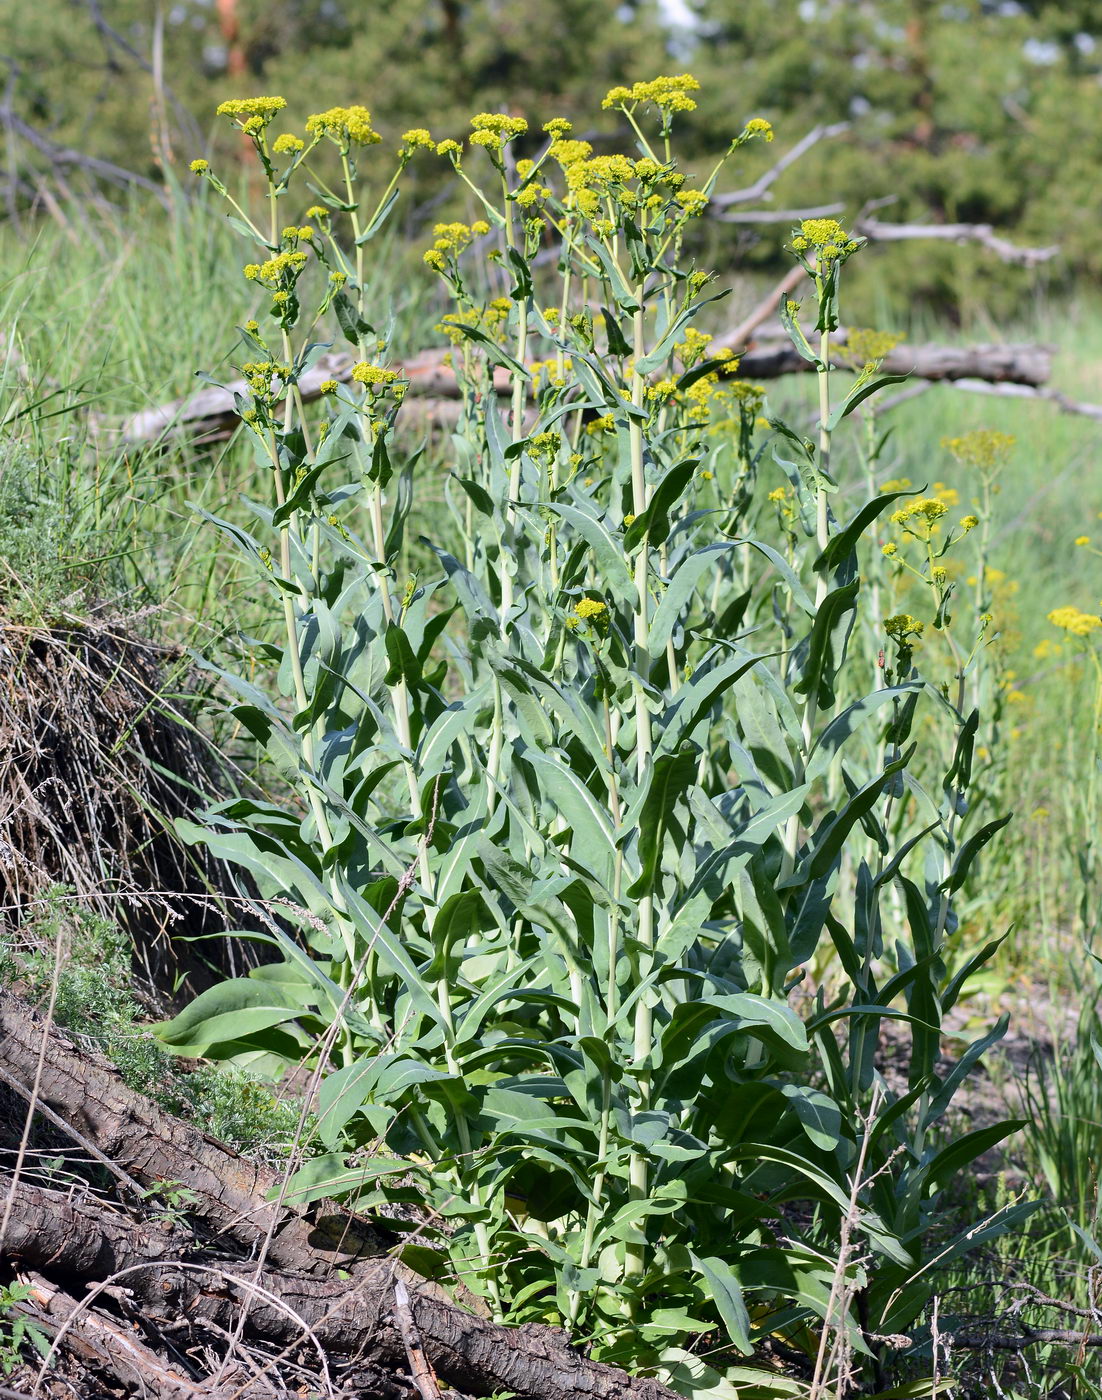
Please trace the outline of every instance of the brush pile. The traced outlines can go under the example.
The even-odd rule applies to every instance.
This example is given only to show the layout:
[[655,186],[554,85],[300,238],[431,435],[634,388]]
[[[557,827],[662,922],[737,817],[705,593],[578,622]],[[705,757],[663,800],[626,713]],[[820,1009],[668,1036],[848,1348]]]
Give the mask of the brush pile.
[[[224,929],[210,858],[185,846],[174,833],[173,821],[216,793],[223,775],[209,741],[190,723],[186,705],[172,694],[188,674],[184,654],[147,642],[135,630],[136,619],[62,621],[43,626],[0,620],[0,906],[9,928],[34,915],[48,891],[63,887],[64,897],[121,925],[133,939],[137,968],[152,985],[171,988],[182,971],[196,972],[194,956],[171,943],[170,929],[193,936]],[[232,946],[216,940],[219,958],[234,957]]]
[[[26,1390],[60,1397],[141,1394],[192,1400],[252,1400],[261,1396],[365,1396],[388,1400],[440,1400],[442,1385],[476,1397],[505,1391],[538,1400],[674,1400],[665,1386],[592,1361],[559,1330],[537,1325],[508,1329],[462,1308],[402,1262],[403,1241],[385,1227],[325,1202],[304,1208],[282,1200],[278,1173],[246,1159],[127,1088],[108,1061],[61,1035],[18,998],[0,991],[0,1089],[6,1092],[8,1112],[0,1116],[0,1138],[6,1169],[0,1176],[0,1258],[14,1271],[4,1327],[34,1338],[44,1365],[22,1365],[10,1378]],[[23,1122],[41,1123],[50,1147],[40,1152],[38,1136],[22,1141]]]

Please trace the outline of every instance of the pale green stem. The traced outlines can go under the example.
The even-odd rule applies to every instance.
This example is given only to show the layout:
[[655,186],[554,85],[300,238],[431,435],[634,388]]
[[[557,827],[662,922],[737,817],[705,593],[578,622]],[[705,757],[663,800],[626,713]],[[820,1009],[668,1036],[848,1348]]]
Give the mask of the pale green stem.
[[[612,1082],[610,1074],[603,1070],[597,1156],[598,1166],[594,1176],[592,1198],[587,1211],[579,1264],[584,1269],[589,1266],[592,1257],[596,1230],[604,1212],[604,1192],[607,1173],[606,1162],[611,1128]],[[619,903],[622,885],[623,861],[622,846],[618,843],[614,873],[612,904],[608,916],[608,939],[607,943],[608,977],[605,996],[605,1016],[609,1037],[613,1035],[613,1027],[618,1011],[617,967],[619,954]],[[610,764],[608,779],[609,805],[615,828],[619,833],[622,811],[615,767],[615,742],[610,705],[606,694],[603,699],[606,751]],[[582,1303],[581,1295],[576,1293],[571,1298],[569,1320],[572,1328],[576,1326]]]
[[[829,370],[830,336],[827,330],[820,333],[819,356],[820,364],[817,369],[819,408],[819,444],[816,464],[817,472],[815,492],[817,553],[821,555],[828,545],[830,536],[828,498],[822,478],[830,469],[831,432],[828,426],[830,414],[830,393]],[[801,726],[803,741],[802,750],[794,756],[793,782],[796,787],[803,783],[818,716],[818,698],[814,687],[806,697]],[[782,881],[792,874],[795,866],[800,830],[799,813],[794,813],[786,823],[780,877]],[[825,567],[819,571],[816,582],[815,603],[817,612],[828,594],[827,574]]]
[[[647,703],[645,687],[650,668],[648,643],[649,629],[649,547],[644,539],[638,550],[635,568],[636,604],[634,618],[636,751],[636,776],[641,786],[645,780],[653,749],[651,716]],[[637,1077],[636,1108],[645,1110],[650,1100],[649,1075],[639,1068],[650,1055],[653,1029],[653,1012],[648,994],[640,995],[635,1009],[633,1051]],[[632,416],[629,432],[633,510],[637,517],[647,510],[649,495],[644,476],[643,431],[637,415]],[[654,897],[649,891],[639,899],[636,939],[640,948],[640,975],[646,976],[654,943]],[[645,1200],[649,1192],[648,1158],[635,1151],[629,1157],[629,1191],[631,1200]],[[636,364],[645,357],[643,291],[641,284],[634,293],[639,307],[634,316],[634,359]],[[639,1242],[628,1243],[625,1259],[625,1276],[639,1278],[644,1271],[644,1248]],[[641,412],[645,401],[645,380],[636,370],[632,376],[632,405]]]

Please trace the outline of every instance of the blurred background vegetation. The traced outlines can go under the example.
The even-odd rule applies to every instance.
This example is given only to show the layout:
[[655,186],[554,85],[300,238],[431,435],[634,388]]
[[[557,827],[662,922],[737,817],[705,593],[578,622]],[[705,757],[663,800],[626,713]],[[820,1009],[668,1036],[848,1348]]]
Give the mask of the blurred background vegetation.
[[[898,221],[990,223],[1018,243],[1062,249],[1040,274],[1007,268],[977,248],[925,243],[880,250],[864,264],[867,283],[884,255],[891,258],[891,310],[922,303],[965,323],[989,310],[1004,316],[1039,289],[1064,288],[1101,274],[1102,7],[1094,0],[542,0],[422,0],[366,5],[357,0],[44,0],[5,6],[0,45],[6,67],[0,109],[7,132],[1,182],[8,219],[86,185],[172,188],[192,158],[216,148],[221,170],[244,153],[211,118],[218,100],[261,90],[285,94],[292,123],[337,101],[368,105],[388,144],[410,125],[430,125],[435,137],[462,136],[471,113],[485,108],[524,111],[535,123],[560,114],[580,120],[579,134],[593,140],[592,115],[610,84],[688,67],[703,83],[699,112],[685,130],[702,157],[723,148],[747,116],[763,115],[776,124],[780,143],[756,150],[739,172],[749,180],[815,125],[847,122],[850,128],[789,168],[771,189],[772,210],[841,204],[848,219],[876,200],[878,217]],[[781,266],[783,223],[710,224],[709,263]],[[416,198],[405,208],[406,232],[435,214],[444,172],[423,171]],[[110,164],[88,167],[75,154]]]

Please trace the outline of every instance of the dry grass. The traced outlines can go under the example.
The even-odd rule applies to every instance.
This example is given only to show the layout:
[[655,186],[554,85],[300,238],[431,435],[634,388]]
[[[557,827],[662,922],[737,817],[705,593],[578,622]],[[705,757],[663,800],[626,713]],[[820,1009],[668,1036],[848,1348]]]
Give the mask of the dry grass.
[[[36,627],[0,620],[0,654],[4,679],[0,690],[0,914],[12,925],[32,916],[48,889],[61,885],[81,905],[119,923],[133,938],[136,967],[157,987],[172,988],[182,973],[202,982],[199,959],[169,934],[202,935],[225,929],[214,862],[185,846],[175,834],[173,822],[216,794],[225,776],[216,754],[171,692],[186,676],[187,660],[179,651],[155,645],[139,635],[140,615],[101,622],[86,620]],[[234,953],[221,939],[202,945],[221,964]]]

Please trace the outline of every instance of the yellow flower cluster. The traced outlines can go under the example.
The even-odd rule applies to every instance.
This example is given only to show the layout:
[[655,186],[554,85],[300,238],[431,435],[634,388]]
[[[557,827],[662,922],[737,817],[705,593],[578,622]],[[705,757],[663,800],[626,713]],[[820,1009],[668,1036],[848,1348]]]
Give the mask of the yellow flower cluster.
[[229,100],[222,103],[216,108],[216,115],[240,119],[242,125],[251,120],[259,120],[261,128],[273,119],[276,113],[286,107],[286,100],[280,96],[263,96],[251,98]]
[[691,217],[701,215],[709,202],[709,196],[703,191],[694,189],[680,191],[676,196],[677,203],[684,209],[687,215]]
[[297,277],[307,260],[307,254],[300,250],[282,252],[271,257],[262,264],[249,264],[243,269],[246,279],[259,282],[270,288],[279,288],[289,279]]
[[328,219],[330,212],[325,206],[319,205],[313,205],[305,211],[305,218],[318,221]]
[[262,403],[270,403],[277,395],[272,388],[273,377],[287,384],[290,380],[293,371],[290,366],[271,361],[246,361],[241,365],[242,372],[255,398]]
[[295,154],[305,149],[305,141],[291,133],[284,133],[277,137],[272,146],[272,151],[276,154]]
[[411,152],[417,149],[435,149],[436,144],[426,128],[413,128],[403,133],[401,139],[404,147]]
[[708,348],[714,337],[710,334],[701,331],[691,326],[686,329],[684,340],[675,345],[674,349],[676,354],[685,368],[690,368],[704,359]]
[[649,101],[665,114],[695,110],[697,103],[687,94],[700,90],[700,82],[689,72],[674,76],[661,76],[649,81],[635,83],[632,87],[620,86],[613,87],[602,101],[602,108],[623,107]]
[[474,238],[489,233],[491,226],[484,220],[479,220],[470,225],[461,222],[439,223],[434,226],[435,241],[433,247],[424,253],[423,258],[425,264],[441,272],[446,270],[448,258],[456,259]]
[[1078,637],[1086,637],[1102,629],[1102,616],[1083,612],[1073,606],[1064,606],[1048,613],[1048,620],[1054,625]]
[[754,136],[761,136],[764,141],[772,142],[775,134],[771,123],[763,118],[754,118],[747,122],[744,131],[744,135],[747,139]]
[[193,173],[199,175],[205,174],[209,169],[209,162],[204,159],[196,159],[191,162],[188,169]]
[[1012,434],[979,428],[957,437],[943,439],[941,444],[960,464],[971,466],[982,472],[990,472],[1004,465],[1017,439]]
[[865,328],[849,328],[846,332],[846,341],[840,352],[851,363],[860,365],[880,362],[905,339],[906,334]]
[[353,368],[351,374],[352,379],[370,388],[384,388],[394,383],[399,377],[398,371],[390,369],[384,369],[364,361],[356,364]]
[[941,517],[948,514],[949,506],[934,496],[924,496],[915,501],[911,501],[901,511],[892,511],[892,525],[900,525],[921,524],[920,517],[929,525],[933,525],[935,521],[940,521]]
[[463,343],[466,338],[459,327],[464,325],[473,327],[477,327],[481,318],[477,310],[473,308],[446,313],[434,328],[438,333],[443,334],[454,346]]
[[911,638],[919,638],[924,631],[925,624],[908,613],[901,613],[884,619],[883,625],[887,634],[900,645],[905,644]]
[[859,249],[860,242],[847,233],[836,219],[821,217],[803,220],[791,240],[791,249],[800,254],[813,250],[821,264],[843,261]]
[[305,129],[313,135],[326,136],[340,146],[377,144],[382,138],[371,128],[371,115],[368,109],[359,104],[346,107],[333,107],[324,112],[312,114],[307,120]]
[[500,155],[506,143],[527,131],[528,124],[525,118],[513,117],[500,113],[479,113],[471,119],[472,134],[468,138],[469,144],[481,146],[492,154]]

